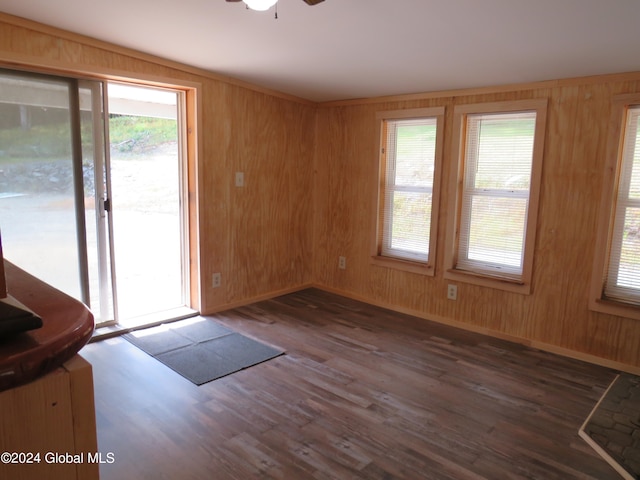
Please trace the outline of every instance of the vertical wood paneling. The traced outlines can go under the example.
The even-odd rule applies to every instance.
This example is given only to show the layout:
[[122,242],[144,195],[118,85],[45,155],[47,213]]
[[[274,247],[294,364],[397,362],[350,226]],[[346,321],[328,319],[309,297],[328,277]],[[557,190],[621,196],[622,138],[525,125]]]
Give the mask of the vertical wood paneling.
[[200,128],[202,139],[202,157],[200,163],[202,167],[199,174],[200,190],[199,194],[200,208],[200,240],[202,297],[203,312],[215,306],[226,303],[227,277],[222,281],[222,287],[212,289],[212,274],[216,272],[224,274],[230,270],[227,256],[228,244],[225,236],[228,232],[229,218],[229,195],[231,178],[231,167],[225,154],[226,144],[230,135],[229,121],[223,101],[214,101],[210,99],[223,99],[227,92],[226,86],[217,84],[204,83],[202,90],[202,122]]
[[[192,67],[182,69],[140,54],[82,37],[44,27],[14,18],[19,25],[11,23],[12,17],[0,15],[0,63],[63,73],[85,74],[177,85],[197,85],[201,120],[198,133],[201,141],[197,169],[199,228],[199,250],[192,255],[199,263],[200,305],[203,312],[210,312],[234,303],[239,303],[293,289],[311,283],[312,186],[313,178],[312,160],[315,137],[315,105],[267,94],[218,79],[206,72],[197,75]],[[236,171],[244,171],[246,186],[238,189],[233,185]],[[222,287],[212,289],[213,272],[222,273]]]
[[[568,190],[567,183],[571,175],[571,165],[573,161],[574,142],[569,139],[575,138],[576,114],[580,100],[578,87],[569,87],[553,90],[550,94],[547,125],[547,133],[540,201],[539,226],[534,265],[533,299],[530,312],[531,318],[544,318],[548,321],[531,323],[530,335],[543,341],[547,341],[561,333],[566,320],[563,316],[563,307],[572,274],[566,270],[569,264],[565,256],[575,240],[573,229],[566,228],[566,218],[567,214],[576,219],[582,215],[577,211],[574,199],[578,192]],[[582,242],[578,240],[575,248],[580,248]],[[566,215],[558,215],[562,210]]]
[[[370,146],[378,143],[371,122],[377,111],[416,107],[416,101],[404,102],[401,97],[394,102],[338,105],[321,108],[318,118],[319,140],[316,153],[318,158],[330,157],[330,152],[340,152],[326,170],[319,169],[317,187],[323,190],[318,195],[316,229],[320,233],[315,254],[316,281],[332,290],[400,310],[481,331],[573,352],[577,355],[590,355],[631,365],[640,365],[640,324],[627,319],[593,313],[588,308],[588,296],[607,135],[610,104],[613,93],[637,91],[638,85],[621,77],[607,81],[596,79],[524,87],[519,91],[459,94],[452,98],[432,96],[418,106],[445,105],[446,113],[442,199],[436,270],[435,278],[370,265],[367,248],[361,248],[372,235],[371,227],[358,220],[363,215],[373,218],[371,201],[376,184],[370,180]],[[532,294],[524,295],[458,282],[458,301],[446,300],[447,281],[443,277],[444,225],[451,206],[446,204],[449,177],[453,167],[451,125],[452,105],[519,100],[529,98],[547,98],[549,102]],[[342,272],[336,267],[339,249],[350,252],[347,270]]]
[[[234,86],[235,93],[226,96],[226,107],[231,129],[225,154],[230,163],[230,237],[228,254],[231,259],[229,278],[228,301],[233,302],[263,294],[265,284],[275,291],[310,282],[310,234],[312,171],[308,166],[313,155],[314,127],[314,110],[307,106],[284,101],[258,93],[246,92]],[[244,172],[245,187],[237,187],[233,184],[235,172]]]

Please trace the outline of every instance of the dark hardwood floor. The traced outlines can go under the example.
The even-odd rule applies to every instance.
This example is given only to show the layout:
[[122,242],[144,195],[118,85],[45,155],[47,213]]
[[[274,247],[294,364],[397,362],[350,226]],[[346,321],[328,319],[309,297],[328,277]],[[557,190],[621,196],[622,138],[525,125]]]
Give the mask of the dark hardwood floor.
[[101,465],[101,479],[353,479],[453,479],[457,480],[536,479],[618,479],[616,472],[577,436],[579,428],[616,374],[611,370],[384,310],[317,290],[308,290],[215,315],[214,318],[239,332],[285,350],[286,355],[198,387],[121,338],[88,344],[80,353],[93,364],[100,453],[113,452],[115,463]]

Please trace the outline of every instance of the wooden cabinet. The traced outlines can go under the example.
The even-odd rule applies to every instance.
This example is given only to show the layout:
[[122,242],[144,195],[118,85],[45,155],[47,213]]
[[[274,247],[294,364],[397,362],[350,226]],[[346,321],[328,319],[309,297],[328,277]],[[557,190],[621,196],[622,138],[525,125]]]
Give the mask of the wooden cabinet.
[[108,454],[98,453],[97,445],[92,366],[77,354],[61,367],[30,383],[0,392],[0,479],[24,480],[99,479],[99,462],[109,461]]
[[90,480],[99,479],[99,462],[113,460],[107,454],[103,457],[97,449],[97,439],[92,369],[90,364],[77,354],[90,338],[94,328],[93,317],[86,306],[25,272],[3,259],[0,242],[0,298],[7,297],[7,292],[42,318],[42,328],[0,338],[0,479],[23,480]]

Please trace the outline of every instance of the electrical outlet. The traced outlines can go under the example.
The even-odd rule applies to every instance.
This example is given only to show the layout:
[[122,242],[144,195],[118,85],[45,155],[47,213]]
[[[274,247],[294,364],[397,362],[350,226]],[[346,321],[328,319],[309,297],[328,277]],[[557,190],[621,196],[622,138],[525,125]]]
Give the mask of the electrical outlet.
[[457,300],[457,285],[450,284],[448,285],[447,294],[447,298],[451,300]]
[[346,269],[346,257],[342,256],[339,256],[339,264],[338,262],[339,269]]
[[214,273],[212,277],[212,286],[213,288],[217,288],[221,286],[221,274],[219,273]]
[[236,172],[235,175],[235,186],[238,187],[243,187],[244,185],[244,173],[242,172]]

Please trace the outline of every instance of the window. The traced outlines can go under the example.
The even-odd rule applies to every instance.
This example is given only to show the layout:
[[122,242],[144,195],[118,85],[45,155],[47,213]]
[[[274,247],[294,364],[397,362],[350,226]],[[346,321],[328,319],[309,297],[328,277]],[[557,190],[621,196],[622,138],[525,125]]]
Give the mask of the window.
[[631,97],[623,96],[614,102],[613,116],[615,116],[613,124],[618,126],[611,134],[609,145],[609,162],[605,171],[605,187],[603,193],[603,204],[592,284],[593,301],[590,303],[593,309],[640,319],[640,311],[633,312],[634,307],[640,306],[640,96]]
[[457,152],[458,170],[451,185],[452,204],[449,226],[447,264],[448,268],[447,277],[528,293],[530,289],[530,282],[543,148],[546,100],[460,106],[455,109],[455,139],[459,139]]
[[619,182],[615,211],[608,269],[604,289],[605,297],[636,304],[640,303],[640,151],[639,132],[640,106],[635,106],[628,110],[623,144]]
[[417,109],[379,113],[381,129],[380,175],[374,262],[411,270],[422,273],[433,274],[433,263],[436,234],[440,164],[440,150],[444,107],[429,109]]

